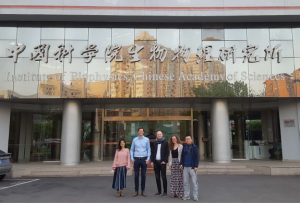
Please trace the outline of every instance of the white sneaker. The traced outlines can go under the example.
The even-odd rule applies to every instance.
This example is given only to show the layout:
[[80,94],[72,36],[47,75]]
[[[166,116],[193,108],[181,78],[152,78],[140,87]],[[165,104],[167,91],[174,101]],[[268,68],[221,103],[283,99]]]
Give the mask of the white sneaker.
[[194,197],[194,201],[198,201],[198,197]]
[[182,197],[182,200],[189,200],[191,198],[189,197],[184,197],[186,196]]

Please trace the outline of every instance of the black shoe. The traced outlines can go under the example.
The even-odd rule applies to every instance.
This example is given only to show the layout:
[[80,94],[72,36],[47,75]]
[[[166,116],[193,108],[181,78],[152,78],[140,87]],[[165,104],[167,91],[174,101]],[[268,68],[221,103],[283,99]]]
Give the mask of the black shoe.
[[162,195],[163,197],[167,197],[167,193],[163,193]]
[[157,196],[161,195],[162,194],[158,192],[154,195]]

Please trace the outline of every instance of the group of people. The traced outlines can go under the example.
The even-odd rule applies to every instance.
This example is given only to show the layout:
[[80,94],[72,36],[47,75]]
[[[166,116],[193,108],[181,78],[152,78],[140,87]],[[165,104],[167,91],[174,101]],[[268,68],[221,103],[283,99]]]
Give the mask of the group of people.
[[[141,195],[146,197],[145,189],[147,165],[148,165],[151,158],[151,165],[154,169],[156,178],[157,190],[156,196],[162,195],[163,197],[167,197],[167,186],[168,186],[166,174],[167,166],[168,165],[171,172],[170,184],[172,197],[182,198],[182,200],[190,199],[190,179],[192,180],[193,186],[193,197],[195,201],[198,201],[198,188],[197,173],[199,161],[199,154],[198,147],[194,144],[191,136],[186,136],[185,139],[186,145],[182,145],[179,137],[175,135],[172,136],[168,142],[164,139],[162,131],[157,131],[156,139],[151,148],[149,138],[144,136],[144,128],[141,126],[138,130],[138,137],[134,138],[130,150],[126,148],[126,143],[124,139],[119,140],[119,146],[116,152],[113,165],[114,175],[112,188],[117,190],[117,197],[124,197],[123,190],[126,186],[126,176],[127,172],[131,167],[131,162],[133,162],[135,178],[135,190],[133,197],[139,196],[139,175],[141,169]],[[161,179],[162,177],[163,191],[161,185]]]

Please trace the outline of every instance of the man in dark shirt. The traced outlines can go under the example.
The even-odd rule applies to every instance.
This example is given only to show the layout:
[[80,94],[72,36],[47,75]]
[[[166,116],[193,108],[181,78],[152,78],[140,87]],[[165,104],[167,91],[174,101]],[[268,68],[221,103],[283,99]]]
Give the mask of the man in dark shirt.
[[198,190],[197,173],[199,161],[199,154],[198,147],[194,144],[192,139],[191,136],[186,136],[185,139],[186,144],[183,149],[180,162],[180,167],[183,172],[184,193],[184,195],[182,199],[185,200],[190,199],[190,178],[191,178],[193,185],[193,193],[194,201],[198,201]]
[[155,142],[153,144],[151,155],[151,166],[154,167],[155,174],[158,192],[155,194],[156,196],[161,195],[161,180],[160,175],[161,175],[163,183],[163,189],[164,191],[162,195],[163,197],[167,196],[167,185],[166,170],[166,166],[168,161],[169,151],[168,142],[164,140],[163,134],[161,131],[157,131],[157,138]]

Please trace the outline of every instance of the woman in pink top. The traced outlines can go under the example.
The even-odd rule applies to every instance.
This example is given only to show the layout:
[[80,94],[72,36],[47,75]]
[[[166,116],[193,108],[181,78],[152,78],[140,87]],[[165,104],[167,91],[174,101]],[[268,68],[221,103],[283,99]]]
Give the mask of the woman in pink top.
[[126,143],[124,139],[122,139],[119,141],[118,148],[116,151],[114,161],[112,168],[114,171],[114,176],[113,181],[112,188],[117,190],[117,197],[123,197],[123,188],[126,188],[126,182],[127,170],[129,170],[131,166],[130,161],[130,153],[128,148],[126,148]]

